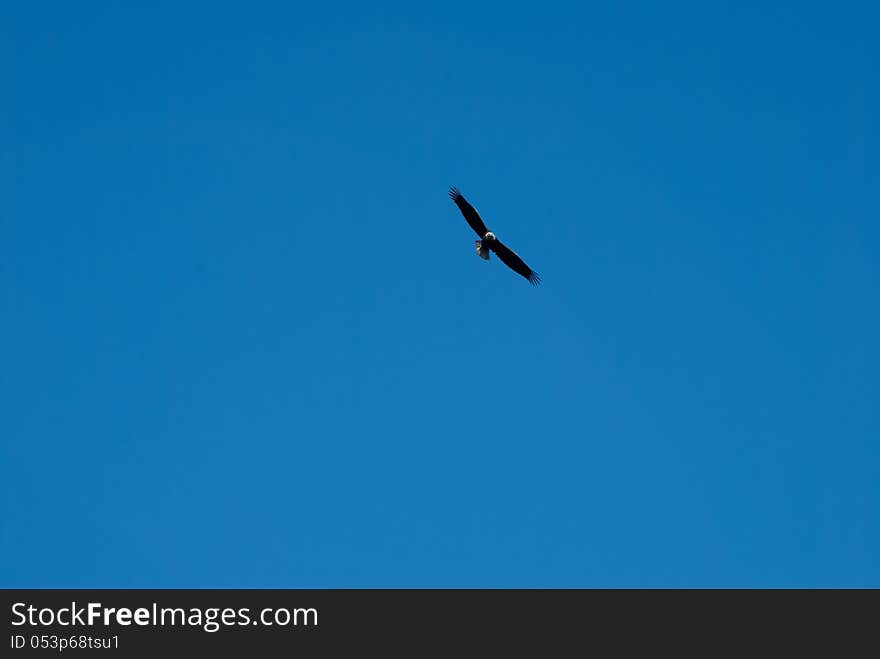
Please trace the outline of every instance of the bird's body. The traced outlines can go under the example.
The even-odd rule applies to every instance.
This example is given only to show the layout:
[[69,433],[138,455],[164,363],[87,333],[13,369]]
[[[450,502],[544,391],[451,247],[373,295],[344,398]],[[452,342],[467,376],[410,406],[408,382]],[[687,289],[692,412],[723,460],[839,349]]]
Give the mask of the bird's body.
[[522,259],[499,240],[493,232],[489,231],[479,214],[454,186],[449,193],[450,197],[456,204],[467,222],[480,238],[476,243],[476,248],[479,256],[485,260],[489,260],[491,251],[495,253],[498,258],[513,270],[527,279],[531,284],[536,285],[541,281],[539,275],[526,265]]
[[480,257],[488,261],[490,257],[489,255],[491,250],[489,243],[497,239],[492,232],[488,232],[483,236],[483,240],[477,240],[476,243],[477,252]]

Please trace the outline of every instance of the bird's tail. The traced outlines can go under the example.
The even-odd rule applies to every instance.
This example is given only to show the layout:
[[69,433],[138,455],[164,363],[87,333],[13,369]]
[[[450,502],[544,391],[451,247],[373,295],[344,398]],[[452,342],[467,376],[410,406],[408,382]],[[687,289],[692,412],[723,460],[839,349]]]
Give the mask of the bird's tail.
[[482,241],[479,240],[475,241],[477,251],[480,257],[485,260],[489,260],[490,256],[490,250],[486,247],[483,246]]

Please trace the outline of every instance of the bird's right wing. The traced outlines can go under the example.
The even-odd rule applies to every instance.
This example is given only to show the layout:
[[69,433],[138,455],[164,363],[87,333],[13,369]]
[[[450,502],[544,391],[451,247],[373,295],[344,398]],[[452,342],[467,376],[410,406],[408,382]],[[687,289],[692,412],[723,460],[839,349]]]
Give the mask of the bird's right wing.
[[499,258],[503,262],[513,270],[527,279],[532,285],[536,285],[540,284],[541,280],[540,276],[534,271],[512,250],[498,240],[491,242],[491,248]]
[[454,186],[449,192],[449,196],[456,204],[466,220],[473,230],[477,233],[478,237],[482,239],[488,231],[486,226],[479,214],[474,208]]

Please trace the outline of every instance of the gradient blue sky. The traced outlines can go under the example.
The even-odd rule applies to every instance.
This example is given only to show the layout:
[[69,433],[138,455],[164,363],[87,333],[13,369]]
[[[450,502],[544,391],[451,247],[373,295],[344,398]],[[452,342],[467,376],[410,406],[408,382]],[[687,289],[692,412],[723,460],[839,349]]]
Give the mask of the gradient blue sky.
[[[2,587],[880,586],[879,264],[877,3],[780,2],[365,3],[11,3],[0,15],[3,149],[0,153],[0,336]],[[540,289],[474,252],[474,236],[445,192],[458,185],[497,233],[543,275]]]

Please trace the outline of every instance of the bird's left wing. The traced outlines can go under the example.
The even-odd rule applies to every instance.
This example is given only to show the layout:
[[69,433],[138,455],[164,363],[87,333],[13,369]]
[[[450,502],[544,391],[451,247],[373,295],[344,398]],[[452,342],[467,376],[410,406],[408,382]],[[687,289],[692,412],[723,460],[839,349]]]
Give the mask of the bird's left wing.
[[449,192],[449,196],[459,208],[462,214],[468,223],[481,239],[484,237],[488,230],[485,224],[479,214],[474,208],[454,186]]
[[514,252],[497,239],[492,242],[492,248],[500,260],[513,270],[527,279],[533,285],[538,285],[541,281],[540,276],[534,271]]

